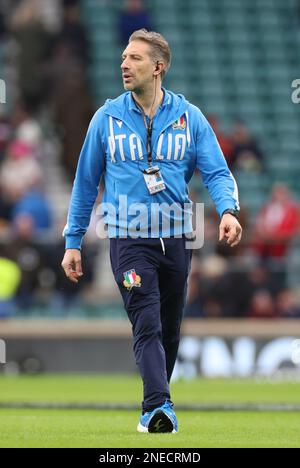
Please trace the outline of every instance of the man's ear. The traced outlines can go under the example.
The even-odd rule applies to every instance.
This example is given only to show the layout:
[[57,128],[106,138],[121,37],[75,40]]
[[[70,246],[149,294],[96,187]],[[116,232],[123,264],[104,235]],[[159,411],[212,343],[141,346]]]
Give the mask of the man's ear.
[[160,73],[161,75],[162,69],[160,69],[160,63],[161,63],[163,62],[156,61],[156,67],[154,71],[155,72],[161,72],[157,74],[158,73],[154,73],[155,76],[158,76]]

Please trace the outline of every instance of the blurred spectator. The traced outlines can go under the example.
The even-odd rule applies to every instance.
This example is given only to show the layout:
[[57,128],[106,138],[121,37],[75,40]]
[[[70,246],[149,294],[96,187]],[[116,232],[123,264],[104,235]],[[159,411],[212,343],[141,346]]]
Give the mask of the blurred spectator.
[[62,21],[63,21],[62,14],[62,0],[43,0],[39,2],[41,4],[40,9],[41,7],[41,14],[43,23],[48,31],[52,33],[57,33],[61,27]]
[[277,273],[269,270],[266,262],[262,261],[256,261],[251,267],[247,275],[248,280],[249,284],[249,289],[251,292],[251,294],[263,290],[268,290],[273,297],[281,288],[282,290],[282,285],[281,281],[277,279]]
[[45,247],[47,262],[47,268],[53,273],[54,281],[52,288],[52,293],[49,302],[49,306],[52,316],[61,317],[67,317],[74,307],[82,305],[83,299],[83,293],[85,289],[93,283],[95,268],[95,261],[97,257],[97,246],[91,246],[88,244],[84,244],[84,251],[83,264],[84,274],[80,283],[76,284],[69,281],[66,277],[62,268],[60,268],[61,259],[64,253],[65,247],[64,238]]
[[62,156],[64,165],[70,174],[71,179],[73,179],[76,171],[77,163],[82,145],[88,126],[93,114],[93,109],[91,100],[87,90],[84,75],[81,69],[76,67],[72,74],[68,74],[61,82],[53,99],[55,120],[62,130],[63,152]]
[[14,135],[16,140],[19,140],[31,147],[34,156],[38,157],[42,155],[39,154],[42,149],[43,136],[41,127],[39,123],[33,114],[33,110],[31,109],[29,104],[19,99],[16,104],[14,110],[11,121],[12,125],[14,129]]
[[15,219],[13,232],[12,233],[12,243],[8,245],[9,251],[9,257],[15,260],[20,268],[22,273],[22,277],[16,296],[17,303],[21,311],[33,307],[35,300],[34,294],[39,285],[39,275],[44,265],[46,265],[47,261],[43,245],[36,242],[34,233],[35,229],[34,219],[29,214],[22,214]]
[[228,271],[218,279],[215,283],[211,284],[211,287],[209,300],[217,303],[220,310],[219,317],[244,317],[246,316],[253,292],[248,276],[246,271]]
[[31,218],[33,225],[33,231],[40,231],[51,228],[52,225],[51,212],[49,204],[44,196],[40,191],[35,188],[28,191],[16,202],[12,210],[12,221],[17,223],[21,216],[28,216]]
[[9,200],[7,196],[3,192],[1,185],[0,186],[0,234],[2,230],[2,229],[7,227],[9,224],[11,220],[12,204]]
[[0,38],[1,40],[6,33],[6,27],[5,25],[2,9],[0,5]]
[[88,91],[86,71],[89,59],[89,46],[85,30],[80,20],[80,10],[77,1],[72,0],[64,1],[64,21],[61,32],[58,34],[52,54],[52,58],[48,65],[48,70],[47,74],[49,82],[50,98],[53,116],[55,122],[63,144],[62,158],[62,162],[69,174],[71,180],[73,180],[75,174],[78,158],[88,126],[94,112],[94,108]]
[[[276,280],[276,276],[268,272],[266,266],[261,263],[256,263],[247,268],[247,263],[243,257],[238,257],[235,259],[231,259],[230,263],[222,257],[209,255],[204,261],[193,261],[188,293],[188,303],[186,308],[185,315],[191,317],[245,317],[250,313],[259,316],[260,305],[262,309],[267,301],[265,297],[267,295],[272,305],[272,314],[276,308],[272,297],[282,288],[282,284]],[[261,316],[269,315],[266,311],[260,311]]]
[[13,202],[18,200],[30,189],[37,186],[42,181],[42,169],[33,156],[33,151],[31,147],[25,143],[19,140],[15,140],[9,145],[6,157],[0,169],[0,184],[5,195]]
[[[75,305],[82,305],[82,295],[85,288],[91,284],[94,278],[95,262],[97,255],[97,246],[84,245],[85,254],[83,260],[84,275],[80,284],[76,285],[67,280],[63,271],[59,266],[64,249],[64,239],[53,240],[46,234],[37,236],[33,218],[27,214],[20,214],[15,220],[9,242],[4,246],[0,243],[0,316],[9,316],[13,312],[25,313],[35,306],[41,306],[45,302],[49,311],[53,316],[66,317]],[[17,284],[13,287],[15,283],[13,272],[15,275],[12,265],[19,265],[19,279]],[[8,290],[12,292],[8,302],[6,295]],[[7,276],[1,265],[6,265]],[[1,256],[10,262],[1,262]]]
[[121,11],[119,21],[120,43],[125,47],[131,34],[136,30],[143,28],[148,30],[152,30],[152,24],[149,13],[146,9],[142,0],[127,0],[125,4],[125,8]]
[[43,98],[44,86],[44,75],[42,71],[43,63],[46,59],[49,53],[51,38],[42,21],[41,4],[40,0],[22,0],[15,8],[11,21],[10,26],[14,36],[17,41],[19,50],[18,55],[18,64],[19,84],[22,96],[33,105],[38,106],[41,102]]
[[[89,50],[88,41],[85,29],[83,25],[80,20],[80,10],[77,2],[72,2],[65,2],[64,13],[63,11],[64,18],[61,32],[58,34],[56,42],[56,48],[63,46],[67,48],[70,52],[72,56],[78,60],[82,66],[87,66],[89,59]],[[54,52],[55,55],[55,49]]]
[[55,95],[60,92],[61,86],[64,86],[65,81],[75,73],[79,70],[84,74],[84,69],[83,71],[82,66],[76,57],[72,53],[72,52],[65,43],[57,42],[52,55],[51,59],[48,64],[47,73],[50,102],[52,105],[52,100],[55,99]]
[[6,115],[4,105],[3,107],[0,103],[0,165],[3,159],[6,148],[6,147],[11,136],[12,130],[12,128],[10,120],[8,116]]
[[221,130],[220,129],[218,120],[215,116],[211,115],[207,117],[207,118],[217,137],[220,146],[227,162],[230,166],[233,149],[233,143],[232,139]]
[[220,278],[222,278],[226,271],[228,266],[226,261],[222,257],[215,255],[209,255],[198,264],[194,259],[191,277],[191,282],[189,286],[189,293],[188,302],[185,313],[186,316],[201,317],[218,317],[222,315],[222,308],[216,296],[215,286],[219,283]]
[[299,229],[299,210],[297,204],[293,199],[286,186],[282,184],[278,183],[273,188],[270,201],[264,206],[258,214],[254,224],[253,237],[253,249],[259,254],[261,258],[282,258],[286,255],[288,247],[297,234]]
[[206,315],[203,309],[203,302],[202,297],[200,292],[201,286],[201,276],[199,267],[198,262],[193,255],[191,270],[189,278],[188,287],[188,292],[187,303],[185,309],[185,317],[195,317],[202,318]]
[[296,300],[296,296],[293,290],[285,289],[278,293],[276,299],[276,303],[277,315],[281,318],[300,318],[300,304]]
[[255,292],[252,298],[250,305],[248,316],[251,318],[276,318],[276,310],[270,292],[266,290],[260,290]]
[[248,171],[254,171],[258,172],[263,170],[263,155],[257,143],[254,138],[250,135],[249,131],[243,122],[240,121],[235,124],[232,136],[233,146],[232,153],[228,156],[230,167],[233,169],[238,169]]
[[0,248],[0,319],[9,317],[15,313],[16,311],[15,294],[21,279],[21,273],[20,269],[16,263],[9,259],[2,256],[3,253]]

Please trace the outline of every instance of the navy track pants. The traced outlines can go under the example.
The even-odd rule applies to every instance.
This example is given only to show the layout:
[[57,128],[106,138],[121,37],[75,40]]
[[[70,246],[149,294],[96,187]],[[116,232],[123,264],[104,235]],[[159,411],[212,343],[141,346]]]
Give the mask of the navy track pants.
[[170,399],[169,383],[177,356],[180,336],[180,327],[186,300],[187,280],[190,269],[192,250],[185,248],[186,238],[144,238],[110,238],[110,256],[113,273],[122,296],[125,308],[132,326],[134,355],[144,384],[144,399],[142,405],[143,411],[150,411]]

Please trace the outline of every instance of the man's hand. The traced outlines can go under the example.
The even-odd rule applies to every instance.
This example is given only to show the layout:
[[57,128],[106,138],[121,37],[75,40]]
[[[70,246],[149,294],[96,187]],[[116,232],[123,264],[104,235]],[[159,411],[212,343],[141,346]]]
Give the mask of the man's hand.
[[81,263],[81,254],[80,250],[74,249],[67,249],[66,251],[61,265],[65,272],[65,273],[69,280],[75,283],[78,283],[78,279],[83,275]]
[[222,216],[221,222],[219,228],[219,241],[221,241],[227,237],[227,243],[232,247],[236,246],[240,242],[242,235],[242,228],[237,219],[231,214],[227,213]]

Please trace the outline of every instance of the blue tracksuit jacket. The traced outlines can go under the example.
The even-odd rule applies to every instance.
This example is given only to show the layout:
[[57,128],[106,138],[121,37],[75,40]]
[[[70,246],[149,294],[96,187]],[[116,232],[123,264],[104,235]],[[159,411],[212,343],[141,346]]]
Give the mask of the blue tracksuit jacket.
[[[191,215],[191,201],[188,194],[188,184],[196,168],[200,171],[204,184],[208,189],[220,216],[227,208],[238,209],[238,192],[236,183],[227,165],[214,133],[206,119],[199,109],[187,101],[184,96],[175,94],[163,88],[164,98],[153,119],[152,144],[153,165],[160,167],[167,188],[153,195],[149,193],[145,183],[142,171],[148,167],[147,154],[147,132],[141,112],[132,97],[131,92],[127,92],[112,100],[108,100],[95,114],[91,120],[81,152],[73,187],[67,222],[64,232],[66,240],[66,248],[76,248],[80,250],[82,238],[88,227],[93,206],[98,193],[100,178],[104,178],[105,191],[103,196],[105,221],[108,226],[109,237],[126,236],[128,225],[140,213],[149,220],[152,205],[160,204],[159,211],[169,219],[171,224],[171,235],[176,234],[172,224],[178,214],[167,209],[173,203],[182,208],[182,215],[185,219],[184,232],[192,232]],[[160,218],[156,232],[144,231],[141,227],[141,237],[170,237],[170,231],[166,232],[164,224]],[[130,211],[130,206],[138,209],[134,212]],[[145,206],[148,211],[145,215]]]

